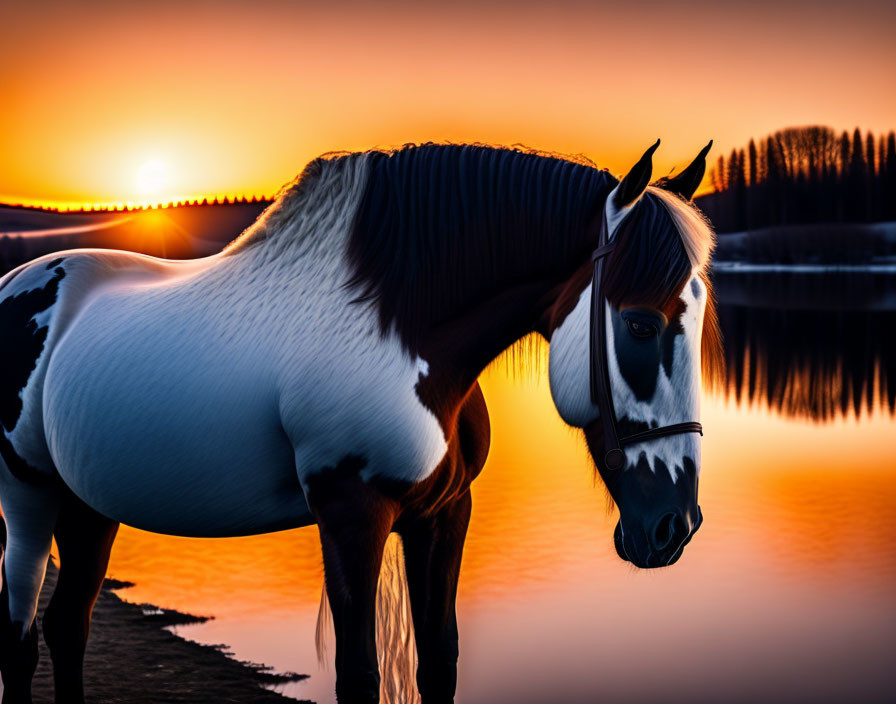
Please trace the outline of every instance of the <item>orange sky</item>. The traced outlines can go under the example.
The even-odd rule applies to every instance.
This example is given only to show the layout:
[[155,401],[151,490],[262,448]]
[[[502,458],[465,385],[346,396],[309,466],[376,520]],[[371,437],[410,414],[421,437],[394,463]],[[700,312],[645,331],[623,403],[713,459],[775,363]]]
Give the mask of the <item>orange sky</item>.
[[[159,200],[194,196],[272,193],[320,152],[426,140],[521,142],[538,148],[585,153],[618,174],[658,135],[664,142],[654,161],[659,174],[689,159],[711,136],[717,143],[712,157],[783,126],[812,123],[882,132],[896,127],[896,92],[891,87],[896,58],[896,6],[891,2],[632,2],[456,2],[446,6],[425,1],[376,4],[335,0],[317,4],[292,2],[23,2],[3,5],[0,53],[0,200],[8,202],[75,203]],[[161,185],[149,198],[137,178],[142,165],[154,162],[164,165]]]

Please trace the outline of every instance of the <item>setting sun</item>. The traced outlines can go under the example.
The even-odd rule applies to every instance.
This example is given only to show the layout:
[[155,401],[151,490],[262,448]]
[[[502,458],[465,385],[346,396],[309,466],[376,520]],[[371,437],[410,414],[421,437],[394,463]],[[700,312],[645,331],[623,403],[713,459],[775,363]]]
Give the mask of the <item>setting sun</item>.
[[146,195],[158,195],[162,189],[167,183],[167,169],[165,164],[159,159],[150,159],[142,164],[137,173],[137,185],[141,194]]

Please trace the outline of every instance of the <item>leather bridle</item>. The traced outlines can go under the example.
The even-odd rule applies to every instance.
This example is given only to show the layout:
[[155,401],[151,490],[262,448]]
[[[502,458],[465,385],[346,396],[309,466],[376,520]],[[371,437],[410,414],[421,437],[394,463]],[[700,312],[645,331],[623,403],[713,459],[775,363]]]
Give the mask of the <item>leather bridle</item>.
[[623,448],[628,445],[652,440],[676,434],[695,433],[703,434],[702,424],[692,421],[653,428],[620,438],[610,383],[607,354],[605,295],[602,288],[604,259],[614,250],[615,242],[609,241],[607,218],[604,212],[597,247],[592,254],[593,270],[590,326],[590,374],[591,400],[598,406],[604,432],[605,462],[608,469],[615,470],[625,466],[626,458]]

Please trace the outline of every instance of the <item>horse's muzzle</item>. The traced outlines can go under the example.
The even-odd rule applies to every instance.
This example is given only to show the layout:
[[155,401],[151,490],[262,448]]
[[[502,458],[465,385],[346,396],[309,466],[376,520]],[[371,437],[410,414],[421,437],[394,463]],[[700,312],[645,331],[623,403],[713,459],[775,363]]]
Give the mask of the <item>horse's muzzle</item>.
[[641,528],[637,530],[627,530],[623,528],[621,518],[614,529],[614,545],[620,558],[640,568],[648,569],[670,566],[679,560],[685,548],[702,524],[703,518],[701,509],[697,505],[696,518],[691,528],[690,522],[678,512],[670,511],[660,516],[649,528]]

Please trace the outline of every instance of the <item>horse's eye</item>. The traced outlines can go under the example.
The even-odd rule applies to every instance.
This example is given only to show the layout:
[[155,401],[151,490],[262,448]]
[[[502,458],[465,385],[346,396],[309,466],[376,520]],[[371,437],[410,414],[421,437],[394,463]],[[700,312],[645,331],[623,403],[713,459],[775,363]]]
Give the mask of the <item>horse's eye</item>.
[[635,337],[644,339],[653,337],[657,335],[658,331],[656,326],[648,323],[636,321],[632,319],[627,319],[627,324],[630,331]]

